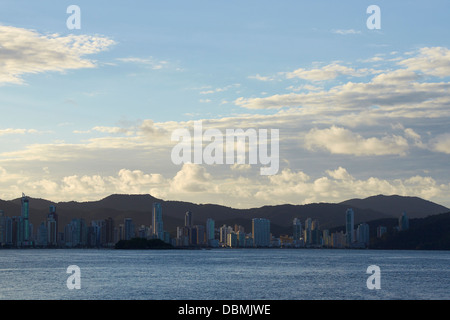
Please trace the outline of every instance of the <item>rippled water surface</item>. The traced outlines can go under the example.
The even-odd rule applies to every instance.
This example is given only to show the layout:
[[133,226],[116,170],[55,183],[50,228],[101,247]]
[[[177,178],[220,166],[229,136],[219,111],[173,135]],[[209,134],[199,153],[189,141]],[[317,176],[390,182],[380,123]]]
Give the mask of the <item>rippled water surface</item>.
[[[0,250],[0,299],[66,299],[113,300],[134,299],[169,300],[195,299],[208,300],[285,299],[289,300],[308,299],[450,299],[450,251],[391,251],[357,250],[271,249],[164,250],[160,251],[84,250],[49,250],[30,249],[26,250]],[[381,290],[368,290],[366,283],[369,276],[366,272],[369,265],[378,265],[381,271]],[[77,265],[81,272],[81,289],[69,290],[66,283],[70,274],[66,273],[69,265]]]

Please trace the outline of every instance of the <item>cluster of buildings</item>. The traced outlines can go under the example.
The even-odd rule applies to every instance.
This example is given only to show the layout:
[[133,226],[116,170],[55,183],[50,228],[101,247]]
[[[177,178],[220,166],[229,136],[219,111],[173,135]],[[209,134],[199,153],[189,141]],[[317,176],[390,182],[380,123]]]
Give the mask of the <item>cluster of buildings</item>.
[[17,248],[38,247],[72,248],[75,247],[112,247],[119,241],[123,239],[129,239],[141,235],[146,237],[148,228],[140,227],[137,235],[135,226],[131,218],[124,219],[123,223],[117,225],[111,217],[103,220],[92,220],[89,225],[84,218],[74,218],[65,226],[61,227],[58,215],[55,206],[50,206],[45,221],[42,221],[36,228],[29,220],[29,198],[23,194],[21,200],[21,215],[12,217],[6,216],[4,212],[0,209],[0,246]]
[[0,210],[0,245],[9,245],[17,247],[23,247],[31,246],[33,242],[32,235],[32,226],[29,221],[29,199],[22,193],[21,204],[21,216],[15,216],[11,218],[6,216],[3,210]]
[[[193,214],[190,210],[185,213],[184,226],[177,227],[175,237],[164,229],[162,207],[160,203],[154,203],[152,209],[152,221],[150,226],[141,225],[138,229],[131,218],[126,218],[118,226],[112,218],[101,220],[92,220],[89,225],[84,219],[74,218],[60,230],[56,206],[50,206],[46,219],[37,227],[35,233],[33,226],[29,221],[29,198],[22,194],[20,216],[8,217],[0,209],[0,245],[10,247],[57,247],[62,248],[85,247],[113,247],[119,240],[129,240],[133,238],[160,239],[177,247],[217,247],[240,248],[268,247],[315,248],[323,247],[328,248],[368,248],[370,239],[368,223],[361,223],[355,229],[353,209],[348,209],[345,214],[345,231],[331,233],[328,229],[322,230],[319,225],[319,221],[308,217],[303,223],[297,217],[292,222],[292,234],[275,237],[271,234],[270,220],[261,218],[252,218],[251,231],[246,232],[243,226],[239,225],[230,226],[224,225],[217,228],[213,219],[207,219],[205,225],[193,223]],[[404,212],[399,219],[397,230],[402,231],[409,228],[409,220]],[[377,237],[382,237],[387,231],[387,227],[379,226],[377,230]]]
[[307,218],[303,226],[300,219],[294,217],[292,236],[286,235],[279,236],[279,245],[282,247],[293,247],[297,248],[301,247],[312,248],[368,248],[370,239],[369,230],[369,225],[365,223],[361,223],[355,229],[354,220],[354,213],[353,209],[348,209],[345,214],[345,231],[340,231],[332,232],[328,229],[321,230],[318,219]]
[[185,213],[185,225],[177,227],[176,238],[172,240],[172,244],[176,247],[189,247],[194,246],[218,248],[219,247],[239,248],[258,247],[269,247],[271,244],[270,221],[267,219],[252,219],[252,232],[246,233],[244,227],[236,224],[234,227],[225,225],[216,228],[214,219],[207,218],[205,225],[193,225],[193,214],[190,210]]

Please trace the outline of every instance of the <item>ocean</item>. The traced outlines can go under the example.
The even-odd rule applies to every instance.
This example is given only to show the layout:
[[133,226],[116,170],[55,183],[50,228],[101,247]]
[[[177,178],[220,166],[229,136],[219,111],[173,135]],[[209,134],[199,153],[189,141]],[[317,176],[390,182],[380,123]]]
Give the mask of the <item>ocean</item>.
[[[200,250],[142,250],[62,249],[0,249],[0,299],[7,300],[446,300],[450,299],[450,251],[396,251],[317,249],[222,249]],[[378,266],[379,274],[367,273],[369,266]],[[79,273],[68,270],[69,266],[77,266]],[[367,283],[380,285],[378,289]],[[79,289],[73,287],[78,283]]]

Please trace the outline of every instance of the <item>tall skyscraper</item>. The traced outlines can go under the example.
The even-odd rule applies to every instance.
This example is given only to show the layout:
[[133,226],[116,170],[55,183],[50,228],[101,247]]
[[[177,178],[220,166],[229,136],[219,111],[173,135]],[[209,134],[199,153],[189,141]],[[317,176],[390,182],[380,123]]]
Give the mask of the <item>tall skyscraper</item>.
[[105,242],[106,245],[111,246],[113,245],[115,241],[114,236],[114,220],[110,217],[105,220],[104,228],[105,229],[101,231],[105,234],[104,238]]
[[384,234],[387,232],[387,227],[383,226],[378,226],[377,229],[377,238],[381,238],[383,235]]
[[73,218],[70,222],[64,229],[64,235],[66,246],[70,247],[85,246],[87,242],[87,230],[85,220],[81,218]]
[[124,221],[124,240],[129,240],[135,237],[135,227],[131,218],[125,218]]
[[196,236],[197,240],[196,241],[197,245],[203,245],[205,244],[206,232],[205,227],[202,225],[197,225],[192,228],[196,230]]
[[321,235],[319,225],[319,220],[315,219],[314,219],[311,224],[311,244],[314,245],[320,245],[321,243]]
[[353,209],[349,208],[346,212],[346,243],[349,247],[354,241],[354,235],[353,237],[354,229],[354,213]]
[[228,227],[224,224],[219,230],[219,240],[221,244],[226,245],[227,241]]
[[208,243],[208,245],[210,240],[214,240],[215,236],[215,222],[213,219],[209,218],[208,218],[206,222],[206,239]]
[[5,215],[3,210],[0,210],[0,246],[8,244],[12,243],[11,242],[11,218],[10,218]]
[[361,223],[363,224],[359,224],[356,231],[357,238],[357,242],[367,247],[369,244],[370,237],[369,230],[369,225],[365,223]]
[[50,206],[49,209],[49,213],[47,217],[47,244],[50,246],[57,246],[58,234],[58,217],[56,213],[56,207],[54,206]]
[[192,228],[193,226],[193,216],[191,211],[187,211],[185,214],[185,227],[187,227]]
[[23,228],[22,232],[21,245],[26,246],[30,245],[30,235],[29,214],[29,201],[28,197],[24,194],[22,194],[21,205],[22,229]]
[[399,218],[399,231],[403,231],[409,229],[409,220],[405,212],[403,212],[401,216]]
[[153,232],[153,236],[159,239],[164,240],[163,220],[162,219],[162,207],[160,203],[154,203],[153,206],[152,224]]
[[300,219],[296,218],[294,218],[293,223],[293,239],[295,240],[299,240],[302,236],[302,225]]
[[252,229],[253,245],[256,247],[268,247],[270,244],[270,221],[267,219],[259,218],[256,218],[252,219]]
[[305,244],[307,245],[311,245],[312,243],[312,220],[311,218],[307,218],[305,221],[305,225],[304,236]]
[[6,242],[6,217],[3,210],[0,210],[0,246],[5,244]]

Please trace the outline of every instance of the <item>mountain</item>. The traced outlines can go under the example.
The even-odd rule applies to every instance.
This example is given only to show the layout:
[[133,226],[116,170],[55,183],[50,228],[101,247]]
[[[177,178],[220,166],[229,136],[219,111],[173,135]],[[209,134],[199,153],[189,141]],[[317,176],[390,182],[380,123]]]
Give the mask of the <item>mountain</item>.
[[362,199],[353,199],[341,202],[341,204],[360,209],[367,209],[369,208],[373,210],[397,217],[403,212],[407,214],[409,218],[422,218],[431,215],[438,214],[450,211],[450,209],[435,203],[416,197],[406,197],[395,195],[390,196],[378,195]]
[[[200,204],[178,201],[165,201],[149,195],[122,195],[115,194],[98,201],[82,202],[63,202],[55,203],[47,200],[30,198],[30,221],[36,230],[42,221],[46,219],[50,205],[56,206],[59,219],[60,228],[62,228],[74,218],[84,218],[88,224],[93,220],[101,220],[112,217],[116,225],[123,223],[125,218],[132,218],[136,227],[143,225],[151,225],[153,203],[158,202],[162,203],[164,228],[175,236],[176,227],[184,225],[184,215],[189,209],[193,214],[194,224],[205,225],[206,219],[211,218],[215,220],[216,228],[224,224],[233,226],[237,224],[244,226],[246,232],[251,232],[251,218],[268,218],[271,222],[271,230],[274,235],[287,234],[292,234],[292,222],[294,218],[299,218],[303,223],[307,218],[318,219],[321,229],[330,229],[345,225],[345,211],[351,207],[355,212],[355,224],[380,219],[398,218],[401,213],[405,211],[410,218],[427,216],[432,214],[450,211],[446,208],[420,198],[393,196],[377,196],[364,199],[354,199],[338,203],[318,203],[303,205],[292,205],[288,204],[247,209],[239,209],[213,204]],[[4,210],[7,216],[20,216],[20,198],[9,201],[0,201],[0,210]]]

